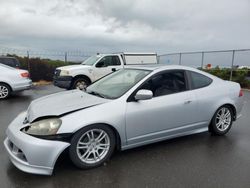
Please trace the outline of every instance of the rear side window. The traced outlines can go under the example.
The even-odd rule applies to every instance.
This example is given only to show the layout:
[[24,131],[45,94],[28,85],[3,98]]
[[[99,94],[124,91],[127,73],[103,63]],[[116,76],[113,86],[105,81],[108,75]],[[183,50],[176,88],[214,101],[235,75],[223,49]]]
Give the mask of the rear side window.
[[9,58],[5,58],[7,59],[4,59],[4,62],[6,65],[13,66],[11,67],[15,66],[13,59]]
[[144,89],[151,90],[153,93],[153,97],[156,97],[170,94],[182,92],[187,90],[185,75],[184,71],[180,70],[173,70],[165,72],[152,76],[152,78],[145,82],[140,89]]
[[192,84],[192,89],[196,89],[205,87],[211,84],[212,83],[212,79],[206,76],[196,72],[189,71],[190,73],[191,80]]
[[0,63],[13,67],[19,67],[19,64],[16,59],[12,58],[0,58]]

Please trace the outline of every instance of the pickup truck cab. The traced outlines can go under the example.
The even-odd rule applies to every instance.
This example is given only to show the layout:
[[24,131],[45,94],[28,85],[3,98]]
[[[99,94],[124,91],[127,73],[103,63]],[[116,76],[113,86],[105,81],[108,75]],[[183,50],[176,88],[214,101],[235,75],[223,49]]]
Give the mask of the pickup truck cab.
[[157,64],[157,53],[119,53],[117,54],[98,54],[90,57],[79,65],[72,65],[68,66],[60,67],[55,70],[54,79],[53,83],[56,86],[67,89],[78,89],[82,90],[84,89],[93,82],[105,76],[110,73],[122,68],[126,65],[141,64]]

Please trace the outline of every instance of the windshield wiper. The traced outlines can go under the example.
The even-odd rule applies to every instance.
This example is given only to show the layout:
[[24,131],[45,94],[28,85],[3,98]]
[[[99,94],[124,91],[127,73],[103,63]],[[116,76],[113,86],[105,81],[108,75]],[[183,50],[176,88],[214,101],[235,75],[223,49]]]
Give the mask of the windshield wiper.
[[106,98],[108,97],[104,95],[93,91],[89,91],[91,92],[86,92],[93,95],[98,96],[102,98]]

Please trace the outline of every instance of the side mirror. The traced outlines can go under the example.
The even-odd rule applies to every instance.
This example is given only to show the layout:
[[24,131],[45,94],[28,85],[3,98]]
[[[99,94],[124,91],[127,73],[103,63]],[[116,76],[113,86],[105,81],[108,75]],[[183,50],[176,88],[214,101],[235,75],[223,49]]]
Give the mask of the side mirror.
[[97,63],[96,66],[96,67],[101,68],[99,67],[104,67],[104,61],[101,61]]
[[136,93],[135,98],[137,100],[145,100],[152,99],[153,95],[152,91],[150,90],[142,89],[140,90]]

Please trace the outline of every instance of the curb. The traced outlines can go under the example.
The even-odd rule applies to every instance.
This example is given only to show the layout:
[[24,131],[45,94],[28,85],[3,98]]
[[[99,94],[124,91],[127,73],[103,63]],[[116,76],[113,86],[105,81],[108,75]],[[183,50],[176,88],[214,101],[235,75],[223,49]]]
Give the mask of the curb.
[[250,92],[250,89],[248,89],[242,88],[243,91],[247,91]]

